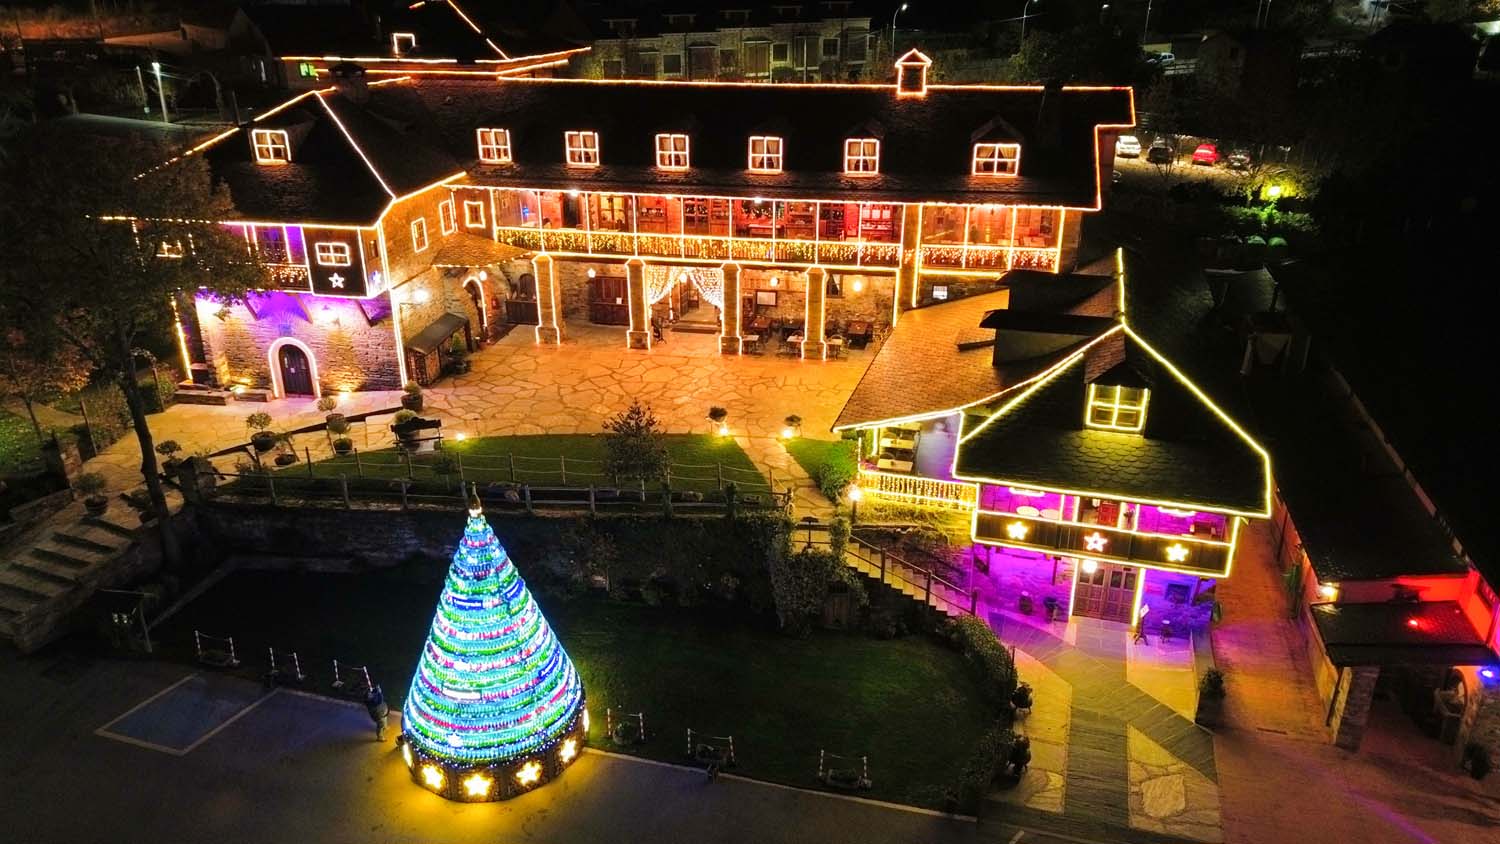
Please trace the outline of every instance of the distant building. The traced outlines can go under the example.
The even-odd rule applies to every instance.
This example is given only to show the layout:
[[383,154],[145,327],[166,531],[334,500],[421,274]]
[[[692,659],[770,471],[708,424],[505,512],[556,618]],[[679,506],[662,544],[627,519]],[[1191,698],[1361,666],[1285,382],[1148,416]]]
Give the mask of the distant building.
[[1233,97],[1253,93],[1257,99],[1294,96],[1297,82],[1297,66],[1301,51],[1301,41],[1295,34],[1261,30],[1221,31],[1205,33],[1196,51],[1196,76],[1199,89],[1225,97]]
[[855,0],[823,0],[816,2],[738,0],[690,5],[646,0],[586,4],[583,8],[595,35],[592,55],[574,58],[575,75],[598,75],[608,79],[634,79],[799,82],[853,81],[860,78],[870,54],[871,18]]

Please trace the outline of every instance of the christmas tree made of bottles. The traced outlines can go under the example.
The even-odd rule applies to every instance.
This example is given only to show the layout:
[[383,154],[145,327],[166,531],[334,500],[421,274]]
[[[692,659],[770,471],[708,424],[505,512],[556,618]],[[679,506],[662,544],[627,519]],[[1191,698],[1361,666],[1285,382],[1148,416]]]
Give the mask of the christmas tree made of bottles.
[[580,755],[588,729],[583,688],[576,670],[484,516],[476,495],[471,501],[466,529],[452,562],[431,629],[403,709],[402,752],[415,782],[445,797],[465,801],[505,800],[551,780]]

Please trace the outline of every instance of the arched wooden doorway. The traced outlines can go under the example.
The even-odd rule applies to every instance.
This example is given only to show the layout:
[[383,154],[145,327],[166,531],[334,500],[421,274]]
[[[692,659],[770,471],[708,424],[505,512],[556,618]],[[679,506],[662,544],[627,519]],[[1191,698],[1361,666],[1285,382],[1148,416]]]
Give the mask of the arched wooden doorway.
[[310,350],[301,342],[288,338],[283,338],[272,344],[268,354],[268,361],[272,376],[273,393],[278,397],[299,396],[310,396],[317,397],[320,393],[315,362]]
[[471,300],[478,318],[479,337],[486,340],[489,336],[489,328],[488,305],[481,280],[476,276],[472,276],[465,280],[463,287]]

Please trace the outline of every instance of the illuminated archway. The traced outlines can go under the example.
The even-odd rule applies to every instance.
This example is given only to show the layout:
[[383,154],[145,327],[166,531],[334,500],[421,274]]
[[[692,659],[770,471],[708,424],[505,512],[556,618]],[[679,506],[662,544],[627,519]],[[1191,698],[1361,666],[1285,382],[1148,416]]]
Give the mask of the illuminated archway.
[[306,343],[291,337],[280,337],[270,345],[267,355],[268,367],[270,371],[273,397],[282,399],[286,396],[278,353],[283,346],[290,345],[296,347],[306,356],[309,366],[309,372],[314,398],[321,398],[321,388],[317,360],[312,350]]
[[647,265],[646,270],[647,300],[649,305],[653,305],[665,298],[678,283],[685,282],[691,283],[709,303],[722,313],[724,305],[724,283],[723,270],[716,268]]
[[466,291],[471,283],[477,291],[477,296],[470,294],[478,308],[479,324],[481,337],[488,337],[488,306],[484,284],[477,274],[464,279],[463,286]]

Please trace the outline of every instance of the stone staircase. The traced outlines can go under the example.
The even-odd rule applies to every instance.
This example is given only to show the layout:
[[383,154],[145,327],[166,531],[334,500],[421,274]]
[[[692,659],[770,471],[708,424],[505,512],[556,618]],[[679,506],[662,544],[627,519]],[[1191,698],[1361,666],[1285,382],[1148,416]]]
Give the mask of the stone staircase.
[[949,617],[958,617],[973,614],[976,608],[973,596],[961,588],[922,568],[851,537],[845,556],[845,563],[869,580],[901,593],[920,603],[926,603],[937,612]]
[[23,651],[32,651],[64,632],[64,621],[97,589],[129,581],[139,568],[139,530],[122,524],[122,519],[130,513],[122,507],[98,517],[85,515],[82,506],[76,503],[57,514],[40,533],[9,548],[0,564],[0,635],[11,640]]

